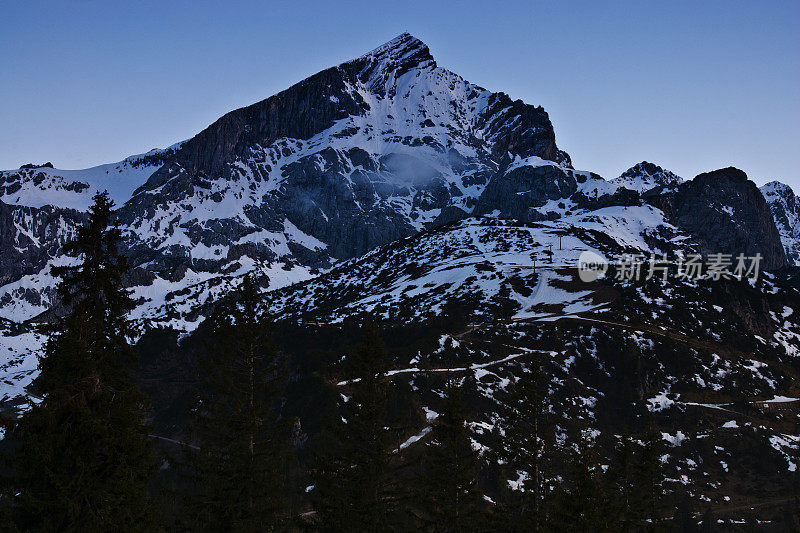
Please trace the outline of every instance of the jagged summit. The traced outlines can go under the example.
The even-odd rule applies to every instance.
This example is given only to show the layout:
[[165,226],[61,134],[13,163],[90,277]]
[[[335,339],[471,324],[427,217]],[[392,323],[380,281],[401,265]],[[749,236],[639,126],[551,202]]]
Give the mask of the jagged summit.
[[[92,169],[68,171],[38,166],[0,172],[0,404],[4,417],[30,401],[26,388],[37,375],[38,352],[47,340],[37,325],[51,317],[58,283],[52,268],[72,263],[63,248],[85,221],[93,192],[108,188],[120,208],[114,217],[124,238],[120,248],[132,268],[123,278],[136,304],[130,315],[143,365],[137,377],[154,399],[149,416],[171,442],[190,442],[192,436],[176,433],[196,372],[193,364],[214,329],[199,326],[248,274],[265,292],[258,311],[276,323],[275,338],[299,379],[287,392],[284,412],[302,422],[305,446],[318,442],[319,402],[336,399],[332,386],[347,394],[356,376],[333,358],[308,356],[321,350],[332,355],[336,338],[349,345],[351,325],[369,317],[388,325],[387,367],[408,409],[391,438],[398,466],[417,460],[442,404],[439,392],[449,375],[469,379],[469,440],[485,459],[507,453],[501,438],[516,381],[536,370],[546,393],[550,436],[599,435],[595,464],[610,464],[619,451],[641,457],[634,433],[619,437],[621,427],[652,427],[665,449],[655,456],[665,477],[659,491],[691,492],[705,505],[723,506],[742,486],[774,489],[763,500],[784,502],[783,480],[796,470],[798,437],[787,434],[797,405],[800,352],[800,293],[783,282],[788,272],[771,272],[750,283],[727,278],[696,279],[686,267],[685,278],[660,259],[699,253],[736,256],[760,254],[762,271],[800,263],[800,203],[789,188],[773,181],[760,190],[739,169],[722,169],[687,180],[644,160],[610,183],[592,172],[573,169],[568,155],[556,146],[554,129],[545,109],[475,85],[437,65],[424,42],[405,32],[368,53],[322,71],[262,101],[227,114],[186,142]],[[487,492],[487,509],[505,510],[504,494],[527,488],[524,472],[492,465],[483,477],[499,493]],[[609,274],[588,283],[576,268],[587,254],[609,261]],[[735,508],[750,509],[754,499],[745,493]],[[760,486],[752,485],[752,464],[758,464]],[[642,258],[641,269],[628,262],[629,256]]]
[[360,57],[363,58],[373,58],[380,61],[387,60],[392,60],[402,62],[412,62],[421,65],[431,61],[435,67],[435,61],[429,50],[428,46],[424,42],[407,32],[405,32]]
[[683,179],[670,171],[648,161],[643,161],[628,169],[612,181],[614,183],[629,189],[642,193],[647,191],[656,187],[670,187],[675,186],[683,182]]
[[358,71],[358,77],[368,88],[372,92],[383,95],[393,93],[397,80],[412,69],[435,69],[437,65],[426,44],[409,33],[404,33],[354,60],[340,66],[339,68],[346,70],[354,66]]
[[766,195],[767,193],[778,194],[783,194],[787,195],[790,194],[794,194],[790,186],[777,180],[773,180],[765,184],[760,188],[762,192]]

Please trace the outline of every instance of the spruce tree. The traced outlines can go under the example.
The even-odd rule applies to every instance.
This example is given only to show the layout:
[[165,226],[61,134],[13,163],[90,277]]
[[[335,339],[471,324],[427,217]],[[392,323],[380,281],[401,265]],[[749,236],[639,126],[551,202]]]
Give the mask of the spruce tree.
[[285,362],[270,341],[270,322],[258,313],[259,295],[252,278],[248,276],[227,302],[221,305],[210,318],[207,331],[208,341],[198,363],[199,383],[190,426],[191,445],[184,446],[185,463],[184,467],[190,481],[185,488],[184,503],[179,516],[180,525],[192,531],[265,531],[279,527],[288,520],[283,514],[286,473],[286,462],[290,448],[291,421],[282,420],[277,407],[287,379]]
[[548,521],[548,528],[558,531],[573,529],[579,531],[616,531],[617,527],[612,523],[613,517],[609,512],[609,499],[603,484],[602,473],[594,447],[594,441],[586,431],[581,431],[576,447],[570,447],[569,460],[564,478],[557,488],[556,494],[553,495],[552,514]]
[[[702,533],[713,533],[716,529],[717,523],[712,510],[710,506],[708,506],[702,517],[699,529]],[[792,531],[791,529],[787,529],[788,531]]]
[[362,327],[361,340],[347,356],[345,365],[350,381],[342,391],[343,398],[338,411],[316,446],[313,500],[317,525],[324,531],[386,531],[393,505],[388,483],[389,431],[386,427],[389,384],[386,349],[375,323],[369,323]]
[[688,493],[683,492],[678,494],[672,521],[672,530],[681,533],[694,533],[698,531],[697,523],[695,519],[691,500]]
[[457,532],[479,530],[485,517],[483,500],[477,486],[478,468],[478,456],[472,445],[466,425],[465,409],[457,381],[451,380],[447,385],[442,409],[433,426],[423,459],[421,477],[418,483],[420,506],[424,513],[423,517],[432,530],[444,532],[452,531]]
[[658,516],[661,504],[662,494],[662,484],[664,477],[662,458],[664,451],[663,438],[655,426],[649,425],[642,438],[643,444],[637,463],[635,483],[636,490],[640,497],[638,504],[644,519],[654,519]]
[[509,491],[507,509],[508,527],[514,530],[525,531],[539,531],[545,522],[548,475],[554,439],[554,426],[549,411],[548,388],[540,359],[534,359],[527,370],[509,389],[508,409],[502,425],[505,436],[505,446],[504,461],[508,468],[507,475],[516,480],[519,475],[525,474],[517,490]]
[[606,484],[613,497],[612,505],[609,510],[615,514],[617,519],[624,528],[628,529],[642,526],[659,515],[661,510],[662,489],[661,484],[664,478],[662,461],[663,449],[661,434],[651,425],[644,434],[621,438],[613,456],[606,474]]
[[156,463],[148,438],[148,428],[145,422],[146,399],[130,379],[136,355],[128,341],[131,331],[126,315],[135,305],[121,281],[127,263],[118,248],[121,237],[119,230],[112,226],[113,203],[105,192],[95,195],[87,224],[79,229],[75,240],[65,246],[64,253],[74,258],[72,264],[53,268],[53,273],[61,278],[58,288],[61,306],[57,308],[50,338],[39,361],[40,375],[34,380],[33,388],[41,399],[10,428],[8,438],[17,447],[12,462],[10,505],[15,523],[21,530],[97,531],[104,530],[139,531],[152,526],[154,518],[147,487],[156,470]]
[[610,493],[614,495],[609,512],[624,530],[630,530],[641,524],[645,517],[643,511],[638,503],[640,500],[641,488],[636,486],[635,481],[637,476],[638,458],[640,451],[640,446],[630,437],[621,436],[611,458],[610,464],[606,474],[606,484]]

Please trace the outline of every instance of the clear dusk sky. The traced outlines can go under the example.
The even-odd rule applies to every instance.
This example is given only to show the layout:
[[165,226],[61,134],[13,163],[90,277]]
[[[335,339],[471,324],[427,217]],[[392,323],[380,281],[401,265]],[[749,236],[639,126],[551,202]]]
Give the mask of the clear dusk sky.
[[744,169],[758,184],[777,178],[800,190],[800,1],[642,1],[426,2],[361,2],[129,1],[125,2],[6,0],[0,2],[0,168],[15,168],[24,163],[52,161],[57,168],[82,168],[113,161],[191,137],[227,111],[259,101],[320,70],[358,56],[407,30],[428,44],[438,64],[483,87],[545,107],[553,121],[559,147],[571,153],[575,166],[612,178],[640,160],[650,160],[689,179],[700,172],[731,165]]

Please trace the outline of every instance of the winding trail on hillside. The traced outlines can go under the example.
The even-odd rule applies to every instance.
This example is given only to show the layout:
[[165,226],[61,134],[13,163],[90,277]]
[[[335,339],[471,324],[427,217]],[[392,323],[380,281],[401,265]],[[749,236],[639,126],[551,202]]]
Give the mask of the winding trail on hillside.
[[[491,367],[514,360],[518,358],[535,353],[552,356],[557,354],[552,351],[530,349],[501,344],[500,346],[511,348],[515,350],[523,350],[519,353],[514,353],[502,358],[482,363],[474,363],[466,366],[439,368],[427,368],[411,367],[400,369],[391,370],[386,373],[387,377],[392,378],[398,375],[407,374],[430,373],[455,373],[479,370]],[[336,385],[341,386],[359,382],[362,378],[354,378],[354,379],[339,381]]]

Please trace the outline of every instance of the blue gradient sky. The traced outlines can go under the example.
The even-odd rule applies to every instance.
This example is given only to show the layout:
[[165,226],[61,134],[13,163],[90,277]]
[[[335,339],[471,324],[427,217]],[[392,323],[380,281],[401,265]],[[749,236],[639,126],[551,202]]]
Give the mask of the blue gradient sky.
[[526,2],[497,4],[493,2],[300,2],[36,2],[3,2],[0,15],[0,168],[15,168],[23,163],[52,161],[58,168],[80,168],[112,161],[191,137],[225,112],[261,100],[318,71],[364,53],[406,30],[427,43],[438,63],[477,84],[545,107],[554,123],[558,144],[572,155],[575,166],[611,178],[640,160],[647,159],[689,178],[702,171],[732,165],[743,169],[759,184],[776,178],[800,189],[800,2],[577,2]]

